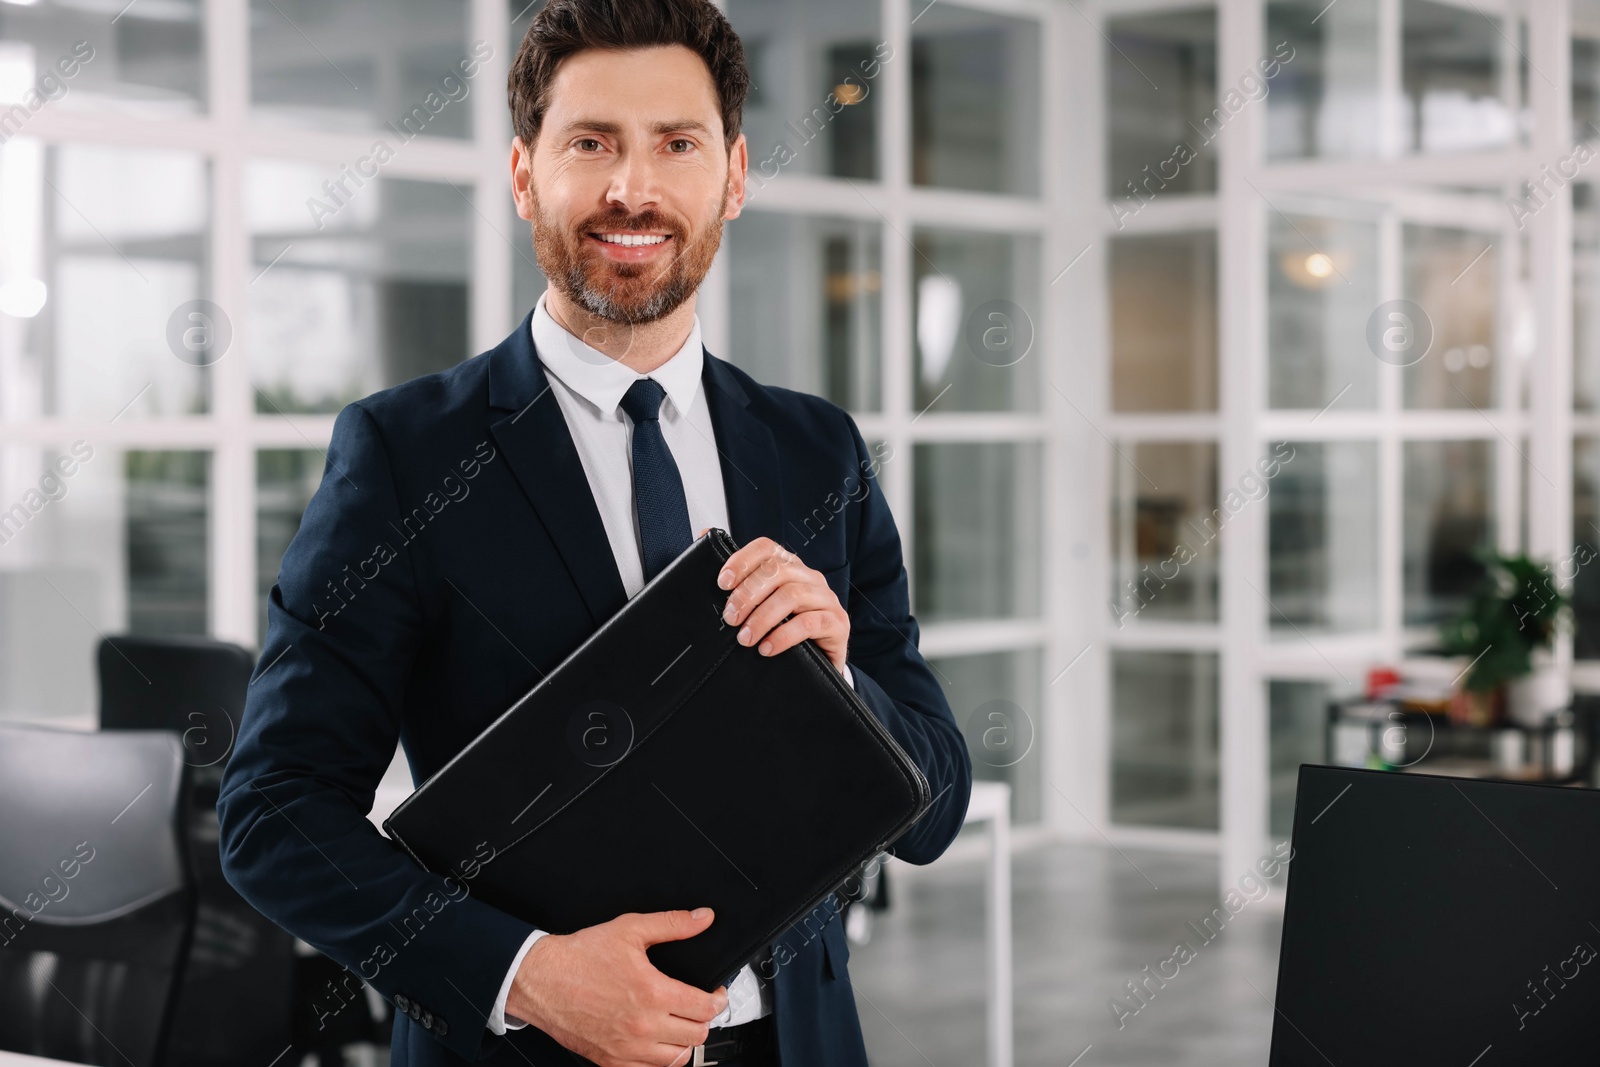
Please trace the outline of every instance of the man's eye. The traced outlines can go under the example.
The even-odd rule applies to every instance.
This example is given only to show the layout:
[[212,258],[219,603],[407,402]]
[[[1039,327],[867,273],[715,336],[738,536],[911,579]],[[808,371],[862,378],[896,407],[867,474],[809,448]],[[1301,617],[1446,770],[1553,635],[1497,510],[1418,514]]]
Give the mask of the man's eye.
[[588,152],[597,151],[602,147],[600,143],[597,139],[589,138],[584,138],[576,142],[576,146],[582,151]]
[[693,142],[687,139],[676,139],[669,143],[669,150],[675,153],[680,153],[691,151],[694,146]]

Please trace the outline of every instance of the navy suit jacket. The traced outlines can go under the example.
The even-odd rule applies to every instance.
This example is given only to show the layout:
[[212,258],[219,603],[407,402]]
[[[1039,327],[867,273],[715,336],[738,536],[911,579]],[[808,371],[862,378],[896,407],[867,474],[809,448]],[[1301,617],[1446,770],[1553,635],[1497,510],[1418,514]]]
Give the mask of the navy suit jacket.
[[[362,979],[397,1006],[391,1061],[398,1067],[468,1063],[566,1065],[580,1060],[532,1026],[497,1038],[484,1025],[509,966],[532,926],[474,898],[468,870],[449,880],[421,869],[365,819],[398,741],[417,784],[431,776],[625,603],[626,597],[583,467],[524,323],[499,346],[446,371],[417,379],[347,406],[336,419],[325,474],[285,555],[268,607],[268,630],[218,804],[223,868],[229,881],[262,913],[347,968],[344,983],[317,998],[325,1016],[355,1009]],[[851,417],[823,399],[763,385],[707,353],[702,380],[719,449],[732,535],[742,544],[763,535],[785,545],[825,576],[852,619],[848,656],[857,692],[925,773],[937,800],[890,850],[904,860],[924,865],[943,853],[962,825],[970,793],[971,760],[949,707],[917,646],[899,537],[875,474],[887,455],[870,453]],[[788,1067],[867,1064],[846,969],[847,943],[833,900],[773,942],[764,973],[771,974],[780,1055]]]

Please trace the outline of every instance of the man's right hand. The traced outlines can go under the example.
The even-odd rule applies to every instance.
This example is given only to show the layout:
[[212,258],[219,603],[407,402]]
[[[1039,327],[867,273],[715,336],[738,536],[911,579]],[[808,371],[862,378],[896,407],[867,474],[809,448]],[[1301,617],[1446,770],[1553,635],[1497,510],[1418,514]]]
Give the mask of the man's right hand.
[[706,1041],[709,1022],[727,1007],[726,987],[710,993],[666,977],[649,961],[645,950],[654,943],[691,938],[709,927],[713,917],[710,908],[649,913],[626,913],[610,921],[563,935],[550,934],[540,938],[524,956],[507,997],[506,1014],[535,1026],[567,1048],[604,1067],[682,1067],[689,1062],[693,1047]]

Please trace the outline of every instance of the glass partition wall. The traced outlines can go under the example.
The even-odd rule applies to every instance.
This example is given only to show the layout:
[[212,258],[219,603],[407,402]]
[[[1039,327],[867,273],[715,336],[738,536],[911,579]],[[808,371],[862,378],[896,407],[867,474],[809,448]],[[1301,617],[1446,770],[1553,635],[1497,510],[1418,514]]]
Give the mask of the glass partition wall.
[[1104,395],[1107,532],[1108,815],[1116,838],[1219,846],[1224,884],[1290,827],[1297,765],[1324,760],[1325,702],[1363,689],[1366,670],[1430,643],[1478,578],[1480,550],[1525,551],[1551,563],[1567,558],[1588,501],[1584,468],[1592,449],[1581,425],[1583,354],[1574,368],[1571,329],[1586,338],[1585,302],[1569,295],[1586,280],[1585,185],[1576,184],[1575,148],[1600,137],[1578,119],[1593,111],[1594,43],[1568,5],[1391,0],[1281,0],[1175,4],[1113,1],[1102,5],[1109,389]]
[[879,481],[895,511],[923,647],[970,745],[976,778],[1011,782],[1014,818],[1042,829],[1050,806],[1045,749],[1054,742],[1044,695],[1060,641],[1049,625],[1049,475],[1056,461],[1047,376],[1062,342],[1047,299],[1047,248],[1053,220],[1047,205],[1047,57],[1060,14],[1049,3],[729,0],[724,9],[745,42],[754,84],[745,119],[751,159],[748,206],[726,230],[723,258],[702,292],[709,345],[762,380],[823,395],[851,412],[879,460]]
[[[197,0],[156,5],[0,4],[0,96],[0,199],[0,717],[93,724],[93,648],[106,633],[206,633],[256,648],[265,622],[263,602],[323,470],[334,414],[355,398],[492,348],[527,312],[543,288],[527,231],[509,203],[505,71],[539,2],[498,0],[314,3],[297,0]],[[1042,827],[1046,806],[1044,674],[1057,657],[1047,617],[1048,479],[1056,468],[1046,370],[1061,341],[1045,300],[1047,122],[1059,122],[1060,90],[1047,105],[1046,59],[1060,16],[1048,3],[728,0],[722,6],[745,41],[754,82],[744,119],[750,147],[750,204],[725,230],[719,263],[701,296],[708,347],[769,383],[821,394],[855,414],[899,521],[925,650],[974,746],[979,776],[1013,783],[1018,822]]]
[[317,4],[284,0],[182,0],[154,5],[0,4],[0,505],[0,716],[91,725],[95,718],[94,647],[105,634],[209,634],[255,648],[261,633],[264,595],[320,476],[335,412],[370,391],[452,364],[498,340],[520,316],[511,302],[512,231],[478,208],[506,197],[504,86],[509,9],[488,3]]
[[[879,460],[881,484],[898,519],[922,642],[968,740],[978,777],[1011,782],[1021,835],[1219,850],[1226,882],[1286,830],[1297,763],[1320,758],[1325,699],[1360,687],[1366,666],[1424,642],[1470,586],[1478,548],[1525,549],[1549,561],[1600,543],[1600,210],[1586,165],[1600,136],[1600,9],[1586,0],[1100,0],[725,1],[750,55],[750,196],[701,295],[707,346],[768,382],[821,394],[853,413]],[[194,0],[150,9],[0,3],[0,377],[0,716],[92,722],[94,643],[110,632],[208,633],[255,647],[264,598],[321,472],[334,412],[355,397],[488,349],[522,318],[543,287],[506,179],[505,69],[537,2],[488,0],[393,4]],[[1600,690],[1600,585],[1578,574],[1577,681]]]

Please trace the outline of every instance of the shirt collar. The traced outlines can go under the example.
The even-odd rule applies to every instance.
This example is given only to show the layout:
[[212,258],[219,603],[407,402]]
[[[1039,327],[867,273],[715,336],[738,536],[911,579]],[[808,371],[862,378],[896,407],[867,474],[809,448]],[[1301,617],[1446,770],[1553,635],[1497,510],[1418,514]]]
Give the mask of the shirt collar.
[[666,362],[647,375],[639,373],[590,346],[561,326],[546,309],[545,297],[541,295],[531,320],[531,334],[536,353],[546,370],[605,415],[615,415],[626,391],[637,379],[651,377],[660,384],[680,416],[688,414],[700,390],[703,356],[701,328],[697,315],[683,347]]

